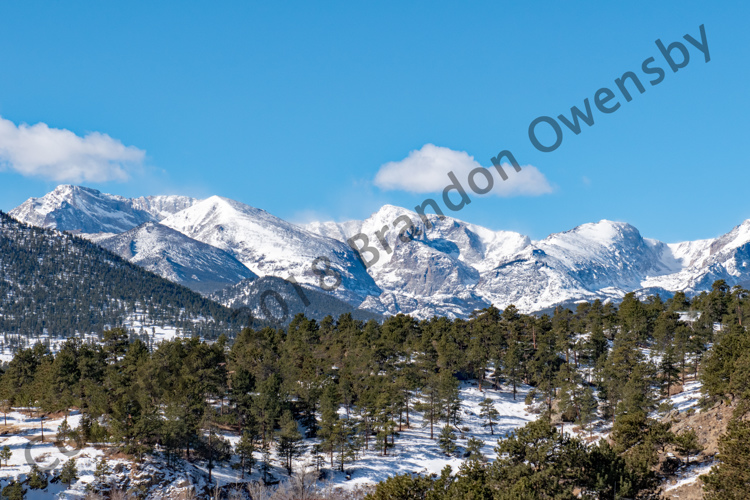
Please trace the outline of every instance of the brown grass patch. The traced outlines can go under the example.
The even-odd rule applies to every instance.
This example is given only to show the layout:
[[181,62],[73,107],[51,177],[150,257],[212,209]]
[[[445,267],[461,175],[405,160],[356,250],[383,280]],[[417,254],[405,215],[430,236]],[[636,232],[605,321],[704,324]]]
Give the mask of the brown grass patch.
[[21,428],[15,425],[0,425],[0,435],[14,435],[19,434],[22,430]]

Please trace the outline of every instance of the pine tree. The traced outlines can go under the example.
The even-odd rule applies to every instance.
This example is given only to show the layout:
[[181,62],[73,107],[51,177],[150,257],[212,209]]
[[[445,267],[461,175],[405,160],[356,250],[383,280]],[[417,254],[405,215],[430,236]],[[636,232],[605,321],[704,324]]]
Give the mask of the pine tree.
[[235,449],[236,453],[240,455],[240,466],[242,474],[242,479],[244,479],[245,473],[251,474],[253,466],[255,465],[255,458],[253,454],[256,450],[255,441],[250,431],[245,430],[237,444]]
[[333,468],[334,453],[336,446],[336,429],[339,419],[338,411],[340,403],[340,397],[335,385],[328,383],[324,389],[321,399],[321,417],[318,435],[322,440],[321,445],[325,451],[329,454],[331,466]]
[[736,415],[730,422],[726,433],[719,439],[719,451],[720,461],[719,465],[712,468],[709,474],[700,477],[705,484],[706,500],[741,499],[746,498],[750,479],[750,422],[743,420]]
[[662,384],[665,389],[664,395],[669,398],[670,394],[670,389],[679,379],[679,373],[680,371],[677,366],[677,361],[674,348],[671,344],[666,347],[659,365],[659,370],[661,374]]
[[450,425],[446,424],[442,429],[439,435],[438,440],[438,444],[440,448],[444,453],[448,455],[452,455],[456,450],[456,435],[453,429]]
[[298,426],[289,409],[282,414],[277,440],[278,444],[277,451],[289,476],[292,475],[294,461],[304,454],[304,447],[302,444],[303,438],[298,430]]
[[494,435],[494,429],[493,427],[499,417],[499,413],[495,407],[493,401],[489,398],[485,398],[480,404],[480,416],[485,419],[484,427],[489,427],[492,435]]
[[64,418],[60,425],[58,426],[57,433],[56,437],[58,442],[64,443],[70,437],[71,433],[71,429],[67,422],[67,418]]
[[13,479],[7,486],[2,489],[2,494],[3,498],[10,500],[23,500],[25,496],[26,492],[21,483]]
[[280,379],[277,375],[273,374],[258,384],[258,394],[253,400],[252,411],[263,443],[270,441],[273,436],[273,430],[277,422],[281,412]]
[[440,378],[440,396],[442,401],[441,406],[445,409],[444,416],[446,423],[457,427],[461,421],[461,409],[462,403],[460,397],[458,380],[448,372],[442,372]]
[[32,465],[30,474],[28,476],[28,484],[30,489],[38,490],[42,490],[48,487],[48,480],[46,474],[40,470],[38,466],[35,464]]
[[[336,424],[333,439],[335,448],[338,455],[338,462],[339,470],[343,472],[345,464],[353,460],[356,451],[355,430],[349,419],[339,419]],[[387,434],[385,439],[387,444]]]
[[523,355],[522,346],[518,338],[512,337],[508,339],[508,347],[504,356],[503,357],[503,372],[507,380],[511,383],[513,398],[515,401],[517,393],[517,387],[520,383],[521,379]]
[[675,439],[676,449],[677,453],[686,457],[686,466],[690,465],[690,456],[701,452],[704,448],[699,443],[697,435],[695,431],[691,429],[682,433],[677,435]]
[[69,487],[72,482],[78,479],[78,471],[74,457],[64,463],[60,473],[59,478],[62,483]]
[[580,425],[585,430],[588,425],[596,419],[598,407],[598,403],[591,387],[587,386],[577,393],[576,398],[576,402],[578,409],[578,417],[575,422]]
[[430,426],[430,439],[434,439],[434,427],[444,414],[444,408],[442,402],[440,388],[440,376],[436,373],[428,375],[421,389],[421,400],[414,404],[415,410],[423,413],[422,426]]
[[12,453],[11,448],[7,445],[5,445],[0,451],[0,460],[4,460],[6,467],[8,464],[8,460],[12,457]]
[[103,455],[97,463],[96,468],[94,475],[101,482],[105,477],[111,473],[111,471],[106,459]]
[[270,478],[271,464],[271,455],[270,444],[269,442],[265,443],[261,443],[261,462],[259,467],[264,483],[268,483]]
[[8,426],[7,425],[7,414],[11,412],[12,411],[12,407],[9,400],[7,399],[3,399],[5,400],[0,401],[0,410],[4,415],[4,425]]
[[482,449],[485,443],[481,440],[474,437],[470,437],[467,442],[466,446],[466,450],[467,460],[478,461],[482,462],[486,460],[486,459],[482,452]]

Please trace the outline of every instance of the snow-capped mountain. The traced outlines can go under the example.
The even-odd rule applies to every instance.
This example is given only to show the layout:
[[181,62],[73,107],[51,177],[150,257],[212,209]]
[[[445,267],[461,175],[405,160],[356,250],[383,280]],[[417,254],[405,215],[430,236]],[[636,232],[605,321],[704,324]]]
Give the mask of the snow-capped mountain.
[[130,199],[79,186],[62,185],[41,198],[30,198],[21,205],[10,211],[9,215],[20,221],[39,227],[83,233],[119,233],[136,227],[146,222],[157,222],[171,214],[188,207],[198,200],[182,196],[153,196]]
[[[408,313],[420,317],[429,317],[435,314],[464,317],[476,308],[492,304],[501,309],[512,304],[526,313],[583,300],[605,299],[619,300],[628,292],[635,291],[642,295],[657,293],[667,295],[678,290],[694,293],[709,289],[715,280],[724,278],[730,286],[750,284],[750,221],[745,222],[727,234],[716,239],[670,244],[642,237],[636,228],[626,223],[603,220],[597,223],[584,224],[569,231],[554,234],[536,242],[518,233],[491,230],[447,217],[427,216],[432,228],[426,228],[416,213],[396,207],[386,206],[364,221],[312,223],[306,226],[312,231],[346,241],[360,232],[368,236],[369,244],[380,250],[380,259],[368,269],[383,292],[379,297],[371,296],[360,306],[385,314]],[[411,242],[401,243],[392,222],[405,214],[421,233]],[[381,233],[392,252],[387,252],[375,233],[387,227],[389,231]]]
[[243,280],[258,278],[255,274],[229,254],[215,247],[192,239],[172,229],[158,223],[149,222],[130,230],[95,242],[97,244],[146,269],[162,277],[183,285],[201,293],[209,293],[237,283]]
[[[363,239],[355,236],[361,234],[367,237],[368,245],[377,248],[380,256],[368,269],[383,293],[379,296],[371,296],[360,306],[384,314],[408,313],[423,317],[438,315],[464,317],[475,309],[489,306],[490,302],[475,292],[482,273],[530,244],[529,238],[518,233],[505,231],[493,231],[447,217],[427,216],[430,223],[429,229],[416,213],[387,204],[366,220],[340,223],[314,223],[307,226],[310,230],[345,240],[352,238],[359,249],[363,247]],[[410,222],[413,226],[414,239],[405,243],[400,235]],[[376,235],[379,231],[385,244]]]
[[642,283],[644,287],[661,288],[667,290],[682,290],[695,293],[709,289],[715,280],[724,279],[731,285],[750,286],[750,220],[746,220],[726,234],[714,239],[692,241],[668,245],[672,257],[675,261],[678,270],[670,275],[648,278]]
[[[312,269],[326,269],[325,258],[343,279],[332,294],[354,306],[380,314],[408,313],[421,318],[437,315],[466,318],[473,310],[493,304],[501,309],[512,303],[525,313],[583,300],[619,299],[629,292],[667,294],[681,289],[691,294],[709,289],[715,279],[725,279],[729,285],[750,285],[750,219],[719,238],[670,244],[643,237],[635,227],[623,222],[602,221],[588,224],[535,241],[516,232],[496,231],[448,217],[428,216],[429,228],[415,212],[387,204],[364,221],[318,222],[301,227],[256,208],[216,196],[203,200],[174,196],[127,199],[80,187],[61,186],[44,197],[29,200],[11,212],[13,216],[31,224],[86,233],[128,233],[90,235],[86,237],[169,279],[196,287],[209,282],[233,285],[243,280],[244,274],[294,279],[305,286],[319,290],[320,278]],[[243,285],[227,288],[226,293],[215,295],[225,304],[238,304],[257,291],[246,279]],[[347,241],[362,249],[365,242],[378,252],[355,252]],[[239,262],[250,271],[236,267]],[[325,283],[334,284],[330,276]]]
[[[381,293],[379,289],[352,248],[343,242],[313,233],[276,217],[262,210],[225,198],[213,196],[165,219],[161,223],[194,239],[228,252],[259,276],[274,276],[286,279],[291,276],[299,283],[316,286],[320,283],[320,276],[313,272],[313,262],[319,270],[326,269],[325,261],[316,259],[328,259],[331,266],[341,273],[341,286],[332,291],[333,295],[358,306],[367,296]],[[325,286],[332,285],[334,281],[330,280]]]
[[620,299],[625,293],[643,288],[642,281],[646,276],[661,276],[675,271],[676,267],[668,265],[669,248],[661,242],[644,239],[636,228],[626,223],[603,220],[597,223],[584,224],[569,231],[553,234],[542,240],[534,242],[499,265],[482,274],[482,282],[477,288],[480,294],[492,303],[503,306],[512,303],[523,310],[541,309],[565,302],[586,299]]

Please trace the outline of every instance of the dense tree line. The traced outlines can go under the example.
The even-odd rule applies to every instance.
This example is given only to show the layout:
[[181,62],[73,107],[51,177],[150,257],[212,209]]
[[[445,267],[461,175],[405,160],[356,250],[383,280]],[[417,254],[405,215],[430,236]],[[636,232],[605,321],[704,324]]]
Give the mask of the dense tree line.
[[[344,470],[365,451],[387,455],[399,446],[399,436],[418,412],[434,441],[445,453],[468,457],[460,473],[435,479],[402,477],[383,483],[380,498],[394,498],[387,488],[415,488],[431,498],[468,488],[478,492],[474,498],[573,498],[574,492],[604,498],[646,497],[658,487],[658,453],[670,449],[689,458],[693,436],[672,434],[668,425],[649,417],[660,399],[701,372],[709,399],[740,391],[746,371],[737,371],[738,360],[746,359],[747,291],[717,282],[711,292],[688,299],[682,292],[667,300],[626,295],[618,306],[597,301],[539,316],[521,314],[512,305],[501,311],[492,307],[474,313],[468,320],[437,317],[422,322],[401,314],[380,322],[355,320],[348,314],[316,321],[298,314],[286,328],[244,328],[231,343],[225,336],[210,344],[196,339],[178,339],[151,346],[120,328],[104,331],[101,344],[89,344],[70,338],[54,356],[42,344],[19,351],[0,377],[2,396],[14,405],[37,405],[49,411],[79,407],[85,417],[73,437],[82,443],[108,441],[139,458],[145,453],[161,453],[170,464],[179,459],[207,461],[209,468],[232,457],[243,472],[270,473],[272,450],[287,474],[293,474],[306,450],[320,466]],[[498,443],[499,461],[484,464],[479,440],[457,443],[463,413],[458,383],[473,379],[481,390],[506,390],[514,398],[523,384],[533,387],[526,398],[542,412],[541,419]],[[598,416],[613,422],[611,443],[588,446],[555,428],[571,424],[586,430]],[[481,415],[491,433],[498,414],[489,397],[481,407]],[[216,433],[218,428],[233,428],[242,437],[234,448]]]
[[153,325],[174,325],[187,335],[196,335],[213,340],[223,333],[230,335],[248,322],[246,318],[182,286],[177,285],[140,268],[90,242],[72,235],[25,225],[0,212],[0,332],[19,335],[16,339],[37,337],[43,334],[66,337],[103,331],[108,328],[121,327],[125,318],[137,316]]

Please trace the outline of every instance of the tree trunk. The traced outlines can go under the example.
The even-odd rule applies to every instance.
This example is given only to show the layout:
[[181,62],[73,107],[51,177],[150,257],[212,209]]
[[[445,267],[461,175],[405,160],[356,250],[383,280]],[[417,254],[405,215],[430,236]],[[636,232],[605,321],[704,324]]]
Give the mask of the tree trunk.
[[433,425],[434,417],[434,412],[432,407],[431,406],[430,413],[430,439],[434,439]]
[[685,385],[686,367],[685,368],[686,362],[686,355],[684,351],[683,349],[682,362],[682,373],[681,375],[683,387]]
[[406,425],[408,429],[410,426],[409,407],[409,394],[407,390],[406,401]]

